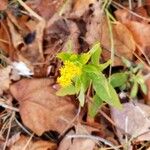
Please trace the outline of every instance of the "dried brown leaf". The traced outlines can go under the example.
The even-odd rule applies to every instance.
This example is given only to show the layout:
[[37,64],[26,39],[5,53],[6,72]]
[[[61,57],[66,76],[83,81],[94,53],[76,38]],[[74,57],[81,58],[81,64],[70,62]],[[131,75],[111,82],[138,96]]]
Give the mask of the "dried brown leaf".
[[0,11],[5,10],[6,9],[8,4],[8,0],[1,0],[0,3]]
[[149,141],[150,139],[150,128],[149,130],[150,124],[150,118],[149,120],[150,112],[150,107],[146,105],[138,103],[133,104],[132,102],[130,103],[123,104],[123,110],[118,110],[114,108],[111,108],[111,114],[114,121],[117,127],[120,127],[118,128],[117,129],[117,134],[120,141],[123,145],[126,142],[124,138],[124,134],[120,129],[125,132],[129,134],[131,136],[127,138],[135,138],[136,141]]
[[[122,24],[118,22],[116,24],[112,26],[112,30],[114,39],[114,44],[115,54],[120,57],[123,56],[127,58],[127,59],[131,59],[133,55],[132,52],[135,51],[135,47],[136,48],[134,40],[132,34],[125,25]],[[108,25],[106,22],[106,21],[105,19],[101,30],[102,31],[101,42],[104,48],[108,50],[111,50],[110,34],[109,30]]]
[[90,5],[92,5],[97,1],[95,0],[76,0],[75,2],[74,0],[73,12],[72,16],[73,15],[77,17],[81,17],[86,11],[88,11]]
[[23,49],[21,48],[26,49],[26,46],[23,40],[23,38],[21,34],[17,31],[14,25],[10,20],[11,19],[7,19],[7,21],[9,29],[11,35],[11,39],[14,47],[16,50],[20,50]]
[[44,45],[46,47],[45,54],[49,54],[48,58],[49,57],[54,57],[57,53],[58,51],[62,50],[62,44],[63,44],[67,41],[69,34],[70,36],[70,31],[69,27],[71,23],[71,26],[74,25],[70,20],[70,24],[68,23],[69,21],[64,20],[62,17],[58,16],[54,16],[48,23],[45,34],[44,39],[44,40],[48,42],[46,43],[48,44]]
[[7,54],[11,51],[12,53],[13,49],[11,46],[11,43],[9,43],[10,41],[10,37],[8,33],[8,28],[7,30],[6,22],[5,21],[1,21],[0,24],[0,35],[1,39],[0,42],[0,46],[1,50],[2,50]]
[[139,22],[139,21],[128,17],[129,15],[129,13],[127,11],[117,10],[115,14],[116,14],[117,19],[121,22],[129,29],[132,34],[135,41],[138,46],[138,49],[141,51],[139,52],[145,55],[149,58],[150,58],[150,43],[149,45],[150,41],[149,35],[150,33],[150,25],[144,22]]
[[61,132],[65,130],[67,125],[74,117],[76,112],[76,108],[69,97],[59,97],[55,95],[55,91],[51,86],[51,85],[53,81],[48,79],[22,79],[22,80],[14,84],[10,87],[10,90],[12,94],[18,101],[20,105],[19,109],[22,120],[25,125],[38,135],[40,135],[44,132],[46,131],[53,130],[59,132]]
[[30,6],[29,7],[35,11],[41,16],[47,20],[49,19],[57,12],[64,2],[64,0],[56,0],[58,1],[50,0],[36,0],[32,1],[28,0],[26,3]]
[[26,58],[32,63],[37,63],[42,62],[44,61],[43,50],[43,34],[45,26],[45,21],[42,21],[38,23],[35,27],[35,32],[36,36],[34,41],[32,43],[28,44],[26,50],[22,50],[22,55]]
[[2,92],[8,90],[9,88],[10,82],[11,84],[10,78],[11,66],[8,66],[8,67],[1,69],[0,70],[0,92],[2,95]]
[[[89,19],[90,20],[88,20],[86,25],[87,29],[86,38],[86,42],[90,45],[91,45],[95,42],[100,40],[101,34],[101,26],[103,25],[102,23],[103,17],[103,13],[101,7],[100,9],[101,3],[101,1],[94,1],[96,2],[92,3],[91,4],[93,4],[92,7],[93,12],[91,16],[89,17],[88,15]],[[89,2],[89,7],[90,5],[90,3]]]

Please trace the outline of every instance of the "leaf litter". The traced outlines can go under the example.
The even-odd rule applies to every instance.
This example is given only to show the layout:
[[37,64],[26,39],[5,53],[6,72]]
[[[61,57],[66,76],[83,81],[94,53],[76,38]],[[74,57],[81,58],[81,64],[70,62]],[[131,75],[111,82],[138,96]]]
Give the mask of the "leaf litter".
[[[92,0],[84,1],[86,0],[60,0],[56,1],[50,0],[16,1],[9,1],[5,0],[0,3],[0,60],[1,64],[0,73],[0,107],[0,149],[18,150],[22,149],[33,150],[52,150],[56,149],[63,150],[80,150],[116,149],[138,149],[139,146],[147,149],[150,147],[149,124],[150,101],[149,90],[150,86],[149,81],[149,68],[150,62],[149,47],[149,4],[148,0],[144,3],[125,1],[122,3],[118,0],[110,2],[109,8],[103,6],[108,5],[104,1]],[[106,105],[102,106],[97,110],[93,110],[98,114],[92,119],[88,113],[91,102],[91,94],[93,91],[89,88],[86,95],[86,102],[85,106],[81,108],[77,100],[77,95],[60,97],[55,94],[60,87],[55,79],[59,76],[59,70],[61,63],[56,57],[59,52],[65,52],[69,47],[74,53],[79,54],[88,51],[94,43],[100,41],[102,48],[102,62],[107,62],[110,58],[114,60],[112,71],[120,70],[120,72],[126,69],[121,58],[124,57],[129,60],[135,65],[142,63],[144,67],[143,75],[148,87],[148,91],[146,96],[140,90],[135,100],[130,101],[129,91],[125,92],[124,96],[120,98],[123,103],[123,109],[119,110]],[[10,124],[10,116],[15,113],[15,117]],[[107,9],[113,12],[111,14],[106,13]],[[18,139],[14,136],[20,133]],[[15,141],[9,145],[9,140]],[[107,69],[105,73],[108,77]]]

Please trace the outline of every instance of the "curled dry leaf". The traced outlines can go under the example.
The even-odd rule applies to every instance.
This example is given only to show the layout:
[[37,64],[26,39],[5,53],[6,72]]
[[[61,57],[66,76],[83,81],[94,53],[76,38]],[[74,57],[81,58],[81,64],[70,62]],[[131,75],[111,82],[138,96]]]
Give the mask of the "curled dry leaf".
[[0,24],[0,36],[2,40],[0,41],[0,45],[1,51],[2,49],[5,53],[9,53],[11,49],[12,52],[13,50],[12,45],[9,44],[12,44],[8,42],[10,42],[9,39],[10,38],[8,34],[7,26],[5,24],[6,22],[5,21],[1,21]]
[[51,18],[57,11],[58,13],[59,8],[61,7],[64,2],[64,0],[56,0],[58,1],[54,0],[36,0],[32,1],[28,0],[26,3],[30,6],[29,7],[35,11],[41,16],[45,19],[47,20]]
[[144,22],[140,22],[137,20],[132,20],[131,17],[129,19],[129,13],[127,11],[121,10],[117,10],[115,13],[116,16],[119,21],[121,22],[129,29],[132,34],[135,41],[138,46],[138,49],[140,50],[140,54],[141,53],[147,54],[145,55],[150,58],[150,37],[149,39],[150,31],[150,25]]
[[29,128],[38,135],[41,135],[43,132],[51,130],[55,131],[60,132],[64,131],[69,123],[75,116],[76,112],[76,108],[69,97],[59,97],[55,95],[56,91],[51,87],[53,80],[47,79],[22,79],[22,80],[18,82],[11,85],[10,90],[15,99],[19,102],[20,106],[19,108],[21,117],[24,124],[26,126]]
[[[130,140],[130,138],[136,138],[133,140],[138,141],[150,141],[150,118],[149,120],[150,112],[150,107],[146,105],[138,103],[125,103],[127,104],[123,104],[123,110],[120,110],[120,111],[114,108],[111,108],[111,114],[114,121],[117,127],[120,127],[118,128],[117,129],[117,134],[119,139],[122,144],[125,144],[126,140],[122,137],[126,136],[124,134],[125,132],[131,136],[127,139]],[[124,130],[124,133],[120,131],[121,128],[123,132]]]
[[92,5],[97,1],[95,0],[76,0],[75,2],[74,0],[73,13],[72,15],[77,17],[81,17],[86,11],[88,11],[90,5]]
[[25,148],[26,146],[26,150],[56,150],[56,144],[51,142],[41,140],[35,141],[34,142],[31,138],[30,140],[30,137],[21,136],[20,139],[11,146],[10,145],[10,150],[21,150]]
[[32,43],[28,44],[26,49],[24,50],[22,50],[22,55],[31,63],[39,63],[44,61],[43,50],[43,34],[45,26],[45,21],[40,21],[35,27],[35,39]]
[[8,90],[9,88],[9,86],[11,82],[10,78],[11,66],[8,66],[8,67],[0,69],[0,94],[4,93],[2,92]]
[[6,9],[8,4],[8,0],[1,0],[0,3],[0,11],[5,10]]
[[[134,40],[132,34],[125,25],[122,24],[118,22],[116,22],[115,26],[114,24],[112,29],[114,40],[114,45],[115,53],[116,55],[121,57],[122,56],[126,57],[127,59],[131,59],[133,55],[132,52],[135,51],[135,47],[136,48]],[[101,31],[102,31],[101,42],[104,48],[108,50],[111,50],[110,34],[109,30],[107,22],[106,24],[106,19],[105,21],[104,19],[103,24]]]
[[43,34],[46,22],[43,20],[37,23],[35,27],[34,26],[35,35],[35,39],[32,43],[26,44],[24,41],[23,35],[20,33],[23,33],[24,32],[22,28],[19,27],[21,26],[17,26],[18,28],[16,29],[17,20],[14,19],[16,18],[11,17],[11,21],[10,19],[7,19],[7,21],[10,32],[13,45],[17,51],[17,54],[20,61],[28,62],[28,64],[31,63],[37,63],[42,62],[44,61],[43,50],[43,42],[42,44],[43,38]]
[[[86,42],[90,45],[92,45],[94,42],[99,41],[99,40],[101,36],[101,30],[100,30],[102,25],[103,13],[102,9],[100,8],[101,6],[101,1],[94,1],[96,2],[92,3],[91,2],[92,6],[93,13],[87,22],[87,25],[86,25],[88,33],[87,31],[86,36]],[[90,7],[90,4],[89,5]]]
[[11,38],[13,45],[16,50],[21,50],[22,48],[25,49],[26,47],[25,42],[24,44],[23,38],[19,32],[17,30],[11,20],[7,18],[7,22],[11,36]]
[[67,50],[68,46],[68,42],[71,41],[71,43],[72,49],[74,53],[78,53],[78,51],[80,47],[79,43],[79,39],[78,39],[80,35],[80,32],[78,26],[77,28],[77,24],[72,21],[67,21],[67,23],[69,26],[70,33],[68,37],[66,38],[68,39],[64,44],[64,48],[63,46],[62,50]]
[[[44,39],[44,40],[48,43],[44,45],[46,49],[45,52],[45,54],[48,54],[52,56],[53,58],[56,55],[59,50],[62,50],[62,44],[66,42],[68,38],[69,34],[70,36],[70,31],[69,27],[71,23],[71,26],[73,26],[72,22],[67,21],[61,17],[59,16],[54,16],[52,23],[50,19],[50,22],[48,23],[47,30],[46,28]],[[75,25],[74,28],[76,27]]]

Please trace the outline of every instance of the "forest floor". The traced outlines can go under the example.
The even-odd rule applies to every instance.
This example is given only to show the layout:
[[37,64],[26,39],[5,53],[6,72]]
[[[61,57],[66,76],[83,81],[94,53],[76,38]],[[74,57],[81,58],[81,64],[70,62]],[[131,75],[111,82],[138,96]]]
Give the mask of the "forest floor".
[[150,0],[123,0],[23,0],[1,0],[0,3],[0,150],[101,150],[150,150],[150,46]]

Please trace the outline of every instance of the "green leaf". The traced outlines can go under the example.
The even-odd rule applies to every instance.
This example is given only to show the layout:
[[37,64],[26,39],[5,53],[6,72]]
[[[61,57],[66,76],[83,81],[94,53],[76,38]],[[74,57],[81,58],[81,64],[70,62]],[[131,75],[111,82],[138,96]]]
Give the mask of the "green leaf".
[[90,64],[86,65],[84,65],[83,68],[83,72],[92,73],[99,74],[99,71],[97,66]]
[[89,51],[89,52],[92,56],[98,49],[101,53],[101,50],[100,43],[98,42],[96,43],[95,43]]
[[98,65],[99,63],[100,53],[101,55],[102,50],[100,46],[100,43],[96,43],[96,44],[92,46],[92,47],[89,51],[89,52],[81,54],[79,57],[79,62],[83,64],[86,64],[90,59],[91,57],[91,60],[94,65]]
[[75,86],[71,85],[70,86],[59,89],[56,93],[56,95],[61,96],[72,95],[76,94],[76,90]]
[[71,58],[72,53],[60,52],[62,53],[59,53],[57,54],[57,58],[61,59],[62,61],[69,60],[70,56]]
[[91,56],[92,55],[88,52],[86,53],[84,53],[79,56],[79,60],[78,61],[82,64],[84,65],[85,64],[88,62]]
[[108,61],[102,64],[100,64],[98,65],[99,69],[101,72],[109,66],[112,62],[113,61],[109,60]]
[[78,77],[75,79],[75,83],[76,93],[79,93],[81,85],[81,81],[80,77]]
[[135,81],[131,90],[131,94],[130,94],[132,98],[136,97],[138,90],[138,83],[136,82]]
[[78,55],[76,54],[72,54],[69,59],[71,61],[78,61]]
[[147,94],[147,87],[145,83],[141,84],[140,85],[141,89],[144,94]]
[[85,98],[85,90],[83,85],[81,83],[81,87],[78,98],[80,103],[80,106],[83,107],[84,106]]
[[98,110],[103,103],[103,101],[98,97],[100,96],[96,95],[93,97],[93,100],[91,104],[89,105],[89,109],[88,114],[89,112],[90,117],[93,117],[91,118],[95,117],[96,113],[97,115]]
[[122,57],[122,61],[126,66],[127,68],[131,68],[132,67],[132,63],[124,57]]
[[121,108],[122,106],[120,102],[117,94],[113,87],[111,86],[103,74],[101,72],[99,75],[91,73],[91,74],[88,75],[91,77],[93,83],[93,87],[96,93],[102,100],[111,105],[117,108]]
[[82,75],[80,77],[80,81],[84,88],[84,91],[85,93],[90,84],[90,80],[87,74],[86,73],[82,73]]
[[102,50],[99,43],[97,44],[93,47],[94,50],[92,51],[96,51],[92,53],[94,54],[91,55],[91,62],[95,65],[99,65],[100,57],[100,53],[101,55]]
[[136,75],[135,80],[136,78],[136,81],[140,84],[144,84],[145,83],[144,79],[142,75]]
[[72,49],[73,49],[72,45],[72,41],[70,40],[68,40],[66,44],[67,46],[67,53],[72,53]]
[[124,72],[125,73],[116,73],[110,76],[110,83],[114,88],[122,86],[125,84],[126,84],[126,83],[128,79],[128,73]]

